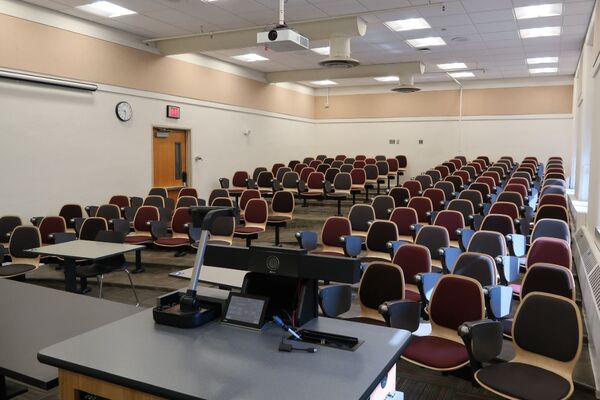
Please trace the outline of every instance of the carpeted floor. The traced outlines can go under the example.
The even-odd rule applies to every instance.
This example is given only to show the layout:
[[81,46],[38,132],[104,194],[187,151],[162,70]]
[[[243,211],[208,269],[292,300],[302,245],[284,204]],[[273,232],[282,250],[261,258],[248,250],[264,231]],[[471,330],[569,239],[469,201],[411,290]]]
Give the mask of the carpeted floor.
[[[445,375],[416,366],[401,360],[397,363],[397,389],[404,392],[407,400],[493,399],[498,398],[483,389],[474,387],[468,378],[469,370],[464,369],[452,374]],[[142,307],[152,307],[155,303],[155,298],[163,293],[186,286],[188,282],[179,278],[169,277],[168,273],[193,266],[195,254],[191,253],[181,257],[174,257],[174,252],[149,249],[143,252],[143,261],[146,271],[133,276]],[[297,246],[293,233],[302,230],[313,230],[318,232],[326,216],[336,214],[335,204],[331,201],[326,204],[311,202],[310,207],[304,208],[299,202],[296,207],[294,220],[280,233],[284,246]],[[104,298],[115,301],[131,304],[135,304],[134,297],[125,273],[116,273],[105,277]],[[584,386],[578,386],[572,399],[587,400],[595,399],[592,392],[582,387],[594,384],[586,345],[575,372],[575,380]],[[63,273],[52,266],[45,266],[27,276],[28,282],[60,290],[64,288]],[[28,393],[16,398],[21,400],[58,399],[57,389],[47,392],[32,388]],[[274,229],[268,229],[255,244],[272,244],[274,240]],[[510,359],[514,353],[511,342],[506,341],[501,358]],[[359,311],[357,296],[355,294],[352,309],[342,317],[357,316]],[[97,296],[97,287],[94,281],[90,280],[91,291],[87,296]],[[347,214],[351,204],[344,202],[343,213]],[[236,244],[243,245],[243,240],[236,240]]]

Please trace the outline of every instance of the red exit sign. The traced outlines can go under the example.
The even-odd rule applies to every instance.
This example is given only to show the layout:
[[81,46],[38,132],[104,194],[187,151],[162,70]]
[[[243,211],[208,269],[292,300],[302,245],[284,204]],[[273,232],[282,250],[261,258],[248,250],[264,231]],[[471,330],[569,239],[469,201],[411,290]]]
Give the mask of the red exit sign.
[[167,117],[169,118],[176,119],[180,119],[180,107],[177,106],[167,105]]

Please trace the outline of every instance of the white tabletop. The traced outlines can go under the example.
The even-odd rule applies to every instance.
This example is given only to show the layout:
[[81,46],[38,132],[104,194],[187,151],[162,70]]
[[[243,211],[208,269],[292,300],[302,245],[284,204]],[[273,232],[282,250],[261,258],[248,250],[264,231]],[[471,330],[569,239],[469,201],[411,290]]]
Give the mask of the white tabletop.
[[105,258],[133,251],[144,249],[144,246],[115,243],[81,240],[77,240],[30,249],[26,251],[36,254],[56,256],[66,258],[70,258],[96,260]]
[[[223,268],[203,265],[201,269],[198,281],[200,282],[214,284],[225,287],[232,288],[241,288],[243,284],[244,278],[248,271],[237,270],[233,269]],[[193,268],[190,268],[170,273],[169,275],[174,277],[186,279],[191,279]]]

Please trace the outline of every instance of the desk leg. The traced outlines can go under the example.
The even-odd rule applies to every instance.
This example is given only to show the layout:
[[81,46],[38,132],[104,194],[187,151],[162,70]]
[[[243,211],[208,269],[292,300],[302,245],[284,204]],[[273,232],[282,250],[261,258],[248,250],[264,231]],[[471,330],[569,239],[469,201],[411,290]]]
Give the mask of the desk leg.
[[84,393],[112,400],[130,399],[141,400],[165,400],[165,399],[132,389],[90,377],[65,370],[59,369],[59,391],[61,400],[76,400],[80,398],[80,394]]
[[141,250],[137,250],[135,253],[135,270],[132,271],[133,274],[141,273],[145,271],[143,267],[142,268],[141,255]]
[[76,263],[75,259],[71,258],[65,258],[64,261],[65,288],[66,291],[71,292],[77,292],[76,271]]
[[11,382],[7,382],[5,376],[0,375],[0,400],[6,400],[11,399],[27,392],[27,387]]
[[369,399],[374,400],[385,400],[388,394],[396,390],[396,365],[394,365],[388,372],[386,377],[381,381],[378,384],[371,394],[370,393]]

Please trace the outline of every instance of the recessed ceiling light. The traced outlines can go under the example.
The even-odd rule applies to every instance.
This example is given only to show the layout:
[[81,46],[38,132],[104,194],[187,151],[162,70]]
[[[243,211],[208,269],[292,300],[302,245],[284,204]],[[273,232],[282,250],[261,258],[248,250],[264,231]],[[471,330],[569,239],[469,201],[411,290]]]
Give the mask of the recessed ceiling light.
[[541,64],[558,63],[559,59],[559,57],[538,57],[536,58],[527,58],[527,63],[531,65],[534,64]]
[[520,29],[520,37],[523,39],[540,37],[557,36],[561,34],[561,26],[557,26],[553,27],[544,27],[538,28]]
[[397,20],[385,22],[384,23],[388,28],[394,31],[407,31],[412,30],[427,29],[432,27],[429,24],[425,19],[421,18],[411,18],[409,19]]
[[247,54],[232,56],[232,58],[233,58],[240,61],[249,62],[264,61],[269,59],[267,58],[262,56],[254,53],[249,53]]
[[427,47],[432,46],[439,46],[446,45],[445,41],[440,37],[427,37],[423,38],[419,38],[406,40],[407,43],[411,46],[415,48]]
[[525,19],[545,17],[558,16],[562,14],[562,3],[554,3],[552,4],[544,4],[521,7],[514,8],[515,16],[518,19]]
[[468,78],[473,77],[475,76],[473,72],[466,71],[462,72],[453,72],[447,73],[454,78]]
[[324,46],[326,47],[322,47],[312,48],[311,51],[312,51],[321,55],[322,55],[326,56],[330,54],[330,47],[328,46]]
[[554,67],[548,67],[544,68],[533,68],[529,69],[529,73],[532,74],[551,73],[556,73],[558,70],[558,68]]
[[333,85],[337,85],[337,83],[333,81],[329,80],[320,80],[316,81],[312,81],[309,83],[316,85],[322,86]]
[[455,62],[456,63],[451,63],[437,64],[438,69],[447,70],[463,69],[467,68],[466,64],[465,63]]
[[399,81],[399,77],[397,76],[384,76],[380,77],[374,77],[373,79],[380,82],[395,82]]
[[76,8],[89,13],[104,17],[113,18],[122,16],[127,15],[137,14],[137,12],[128,9],[112,3],[108,1],[97,1],[92,3],[78,6]]

